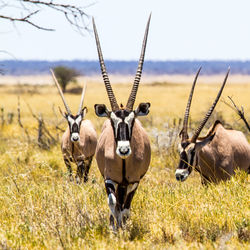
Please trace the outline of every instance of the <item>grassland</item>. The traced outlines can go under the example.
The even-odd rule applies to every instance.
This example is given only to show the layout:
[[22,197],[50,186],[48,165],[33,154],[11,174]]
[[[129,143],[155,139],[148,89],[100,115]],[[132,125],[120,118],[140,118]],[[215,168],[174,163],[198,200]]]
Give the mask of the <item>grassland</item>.
[[[144,249],[160,249],[164,248],[181,249],[185,248],[196,249],[250,249],[250,234],[249,179],[247,175],[240,172],[228,182],[206,187],[201,185],[199,175],[194,171],[185,183],[177,183],[174,177],[174,170],[178,162],[176,146],[178,139],[178,121],[183,115],[190,86],[186,84],[174,84],[154,83],[140,86],[136,103],[143,101],[151,101],[151,111],[149,117],[141,119],[151,139],[153,152],[149,171],[141,182],[132,204],[131,218],[124,229],[115,234],[109,229],[108,220],[109,211],[102,178],[94,161],[90,171],[89,183],[80,185],[69,182],[58,143],[47,150],[40,149],[35,142],[37,135],[37,122],[32,116],[26,104],[27,102],[36,114],[41,113],[51,133],[55,133],[53,125],[61,119],[59,111],[56,119],[52,106],[63,106],[54,86],[0,86],[0,106],[4,108],[6,118],[8,112],[14,112],[14,123],[4,124],[0,129],[0,248],[7,249],[13,248],[30,249],[79,249],[83,248]],[[191,110],[192,125],[193,129],[213,100],[217,93],[219,85],[197,85]],[[92,120],[99,134],[104,120],[95,116],[93,109],[95,103],[109,104],[103,84],[88,84],[85,103],[89,110],[86,118]],[[225,101],[227,95],[233,96],[236,103],[244,106],[246,116],[250,121],[250,84],[233,84],[228,83],[223,95]],[[247,133],[242,122],[233,111],[220,101],[211,122],[220,117],[226,123]],[[131,86],[127,84],[115,84],[113,87],[119,102],[126,103]],[[20,95],[22,124],[28,129],[32,140],[29,144],[24,132],[17,123],[17,95]],[[76,111],[80,100],[80,95],[65,94],[72,109]],[[61,127],[67,127],[66,121]]]

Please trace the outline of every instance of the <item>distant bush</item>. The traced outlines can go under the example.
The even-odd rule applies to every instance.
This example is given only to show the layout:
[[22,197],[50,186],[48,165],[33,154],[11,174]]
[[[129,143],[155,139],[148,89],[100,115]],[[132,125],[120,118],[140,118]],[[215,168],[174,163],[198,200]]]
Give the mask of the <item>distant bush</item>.
[[58,81],[61,87],[63,92],[67,91],[66,90],[67,85],[72,81],[76,81],[76,77],[79,75],[80,75],[78,71],[72,68],[67,67],[63,66],[56,66],[58,67],[54,67],[53,70]]

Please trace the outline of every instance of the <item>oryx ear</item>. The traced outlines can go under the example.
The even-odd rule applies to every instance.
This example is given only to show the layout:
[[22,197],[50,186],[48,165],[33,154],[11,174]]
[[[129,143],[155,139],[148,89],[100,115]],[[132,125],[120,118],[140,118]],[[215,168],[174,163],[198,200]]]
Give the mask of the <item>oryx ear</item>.
[[110,116],[110,112],[107,108],[105,104],[95,104],[94,106],[96,115],[100,117],[108,117]]
[[150,103],[140,103],[136,110],[135,111],[135,115],[138,116],[145,116],[149,113]]
[[88,111],[87,107],[84,107],[81,111],[80,113],[82,117],[83,119]]
[[216,133],[213,133],[213,134],[209,136],[203,140],[199,142],[196,143],[195,146],[196,149],[199,150],[212,141]]
[[67,119],[68,114],[66,112],[62,112],[61,108],[59,107],[58,106],[59,111],[63,117]]

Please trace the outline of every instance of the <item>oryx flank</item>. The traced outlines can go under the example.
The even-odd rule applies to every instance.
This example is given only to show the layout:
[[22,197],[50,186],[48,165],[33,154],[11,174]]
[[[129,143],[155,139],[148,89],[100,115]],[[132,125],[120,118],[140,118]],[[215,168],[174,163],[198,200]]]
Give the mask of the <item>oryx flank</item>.
[[84,120],[87,111],[86,107],[82,108],[86,89],[86,83],[82,91],[81,99],[77,115],[73,115],[70,110],[69,106],[67,104],[62,91],[58,82],[52,70],[51,71],[52,75],[56,86],[57,86],[58,90],[64,104],[66,111],[65,113],[61,113],[68,123],[68,126],[62,137],[61,148],[65,165],[67,166],[71,182],[73,180],[71,164],[70,162],[74,162],[77,166],[77,172],[75,178],[78,185],[81,181],[84,173],[84,182],[88,181],[88,175],[92,160],[95,153],[97,142],[97,134],[93,125],[90,120]]
[[101,70],[107,92],[111,106],[111,112],[107,108],[105,104],[96,104],[95,109],[96,115],[100,117],[105,117],[110,118],[104,122],[102,130],[97,146],[96,153],[96,158],[99,169],[104,178],[106,190],[108,197],[108,204],[111,211],[110,220],[110,224],[115,231],[115,220],[118,229],[124,223],[129,216],[131,202],[141,179],[147,171],[150,163],[151,155],[150,141],[140,122],[135,118],[138,116],[145,116],[149,113],[150,103],[140,103],[137,109],[133,110],[142,71],[150,21],[150,16],[149,18],[144,37],[140,58],[136,75],[131,93],[125,108],[119,107],[112,89],[106,70],[94,19],[93,20],[93,25]]
[[247,171],[249,171],[250,163],[250,146],[242,132],[234,130],[229,130],[224,128],[220,121],[216,121],[210,128],[205,137],[198,137],[200,133],[213,111],[221,95],[229,74],[229,69],[220,90],[213,104],[194,133],[191,139],[189,139],[187,128],[190,108],[193,94],[196,82],[200,69],[199,69],[194,80],[189,97],[184,118],[183,128],[180,134],[181,135],[180,154],[180,160],[179,165],[175,173],[176,179],[179,181],[185,181],[190,174],[193,168],[200,173],[203,185],[209,182],[217,183],[222,180],[227,180],[232,176],[237,168]]

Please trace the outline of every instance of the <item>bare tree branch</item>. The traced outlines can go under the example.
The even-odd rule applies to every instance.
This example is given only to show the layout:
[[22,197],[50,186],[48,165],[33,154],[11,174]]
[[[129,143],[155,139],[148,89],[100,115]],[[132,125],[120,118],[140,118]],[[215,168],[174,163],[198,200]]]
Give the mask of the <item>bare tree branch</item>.
[[33,16],[35,16],[41,12],[41,10],[46,10],[51,9],[55,11],[64,15],[66,20],[75,28],[76,28],[79,33],[83,34],[83,30],[84,31],[88,30],[86,22],[89,17],[85,10],[88,6],[83,7],[81,6],[75,6],[71,4],[66,4],[61,0],[54,1],[52,0],[14,0],[16,5],[11,4],[7,1],[2,0],[0,3],[0,10],[4,11],[3,10],[7,8],[12,9],[17,9],[15,8],[21,9],[27,13],[23,16],[13,16],[0,13],[0,19],[5,19],[10,21],[14,23],[19,22],[26,23],[38,29],[49,31],[54,31],[54,29],[49,27],[45,27],[42,25],[35,23],[32,19]]
[[241,110],[239,108],[235,103],[232,98],[233,97],[228,96],[228,97],[232,103],[233,105],[233,106],[228,103],[224,101],[225,104],[235,111],[236,111],[236,112],[244,122],[246,125],[249,131],[250,131],[250,127],[246,119],[244,113],[244,109],[242,105]]

